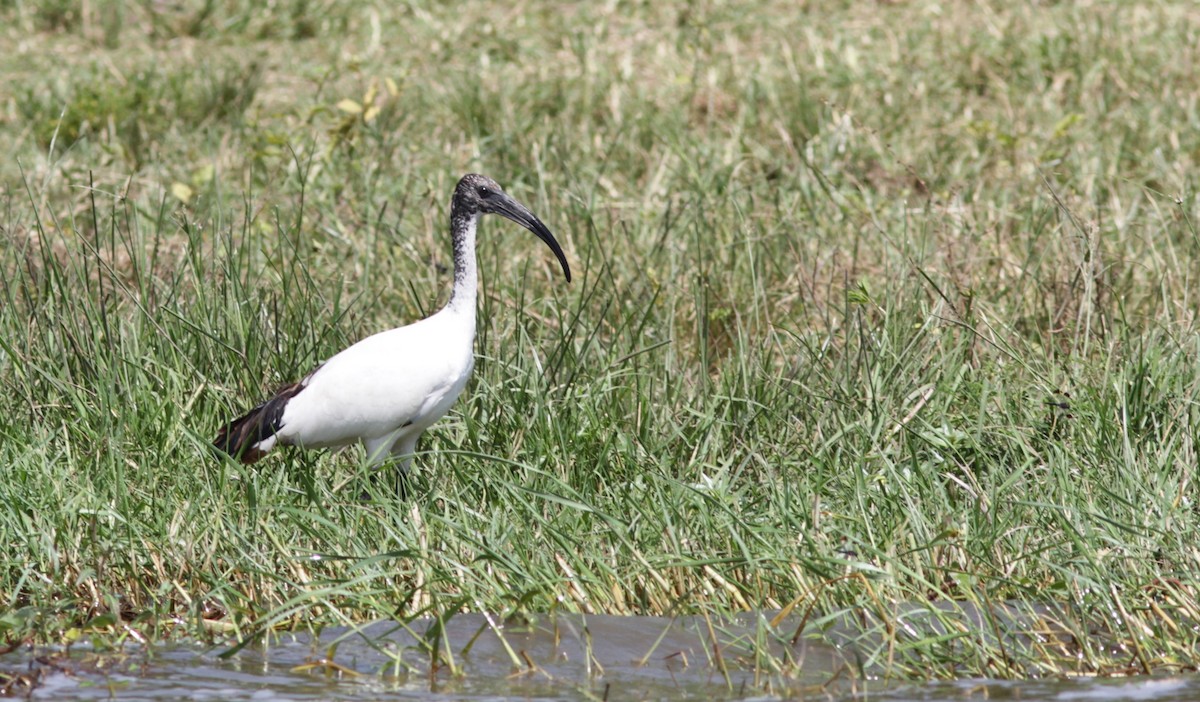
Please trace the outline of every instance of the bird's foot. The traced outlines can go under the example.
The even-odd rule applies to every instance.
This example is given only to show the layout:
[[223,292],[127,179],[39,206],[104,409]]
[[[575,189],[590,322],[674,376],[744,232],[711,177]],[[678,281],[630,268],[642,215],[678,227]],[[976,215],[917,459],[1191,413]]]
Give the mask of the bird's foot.
[[[370,474],[368,487],[360,493],[359,500],[363,502],[369,502],[374,501],[375,497],[386,491],[388,487],[385,483],[386,478],[382,476],[383,471],[375,471]],[[403,472],[398,471],[394,473],[388,473],[395,476],[395,493],[400,501],[407,501],[410,495],[409,482],[408,476]]]

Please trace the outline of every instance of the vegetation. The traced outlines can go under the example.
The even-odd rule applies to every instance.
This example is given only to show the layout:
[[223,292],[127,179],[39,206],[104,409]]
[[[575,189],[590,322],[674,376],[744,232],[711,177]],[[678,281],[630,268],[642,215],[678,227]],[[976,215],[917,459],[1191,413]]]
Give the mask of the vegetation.
[[[218,636],[240,641],[268,630],[473,611],[683,614],[788,609],[770,635],[790,639],[802,618],[816,637],[832,622],[857,622],[863,669],[904,676],[1099,674],[1195,668],[1200,601],[1196,468],[1200,446],[1200,245],[1195,177],[1200,159],[1200,14],[1190,3],[1052,3],[634,2],[547,4],[206,0],[147,3],[0,0],[0,543],[0,627],[10,641]],[[434,311],[449,292],[448,196],[459,174],[489,173],[543,218],[566,248],[577,280],[566,287],[542,247],[519,228],[488,221],[481,237],[482,293],[476,374],[463,399],[421,442],[410,502],[369,484],[361,451],[280,455],[248,468],[214,454],[208,444],[221,422],[354,340]],[[765,665],[786,678],[788,656],[763,650]]]

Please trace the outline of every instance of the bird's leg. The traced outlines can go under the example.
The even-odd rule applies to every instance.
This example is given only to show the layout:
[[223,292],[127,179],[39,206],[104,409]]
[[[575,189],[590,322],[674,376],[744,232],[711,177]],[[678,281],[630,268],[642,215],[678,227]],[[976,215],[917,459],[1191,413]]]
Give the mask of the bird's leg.
[[[383,437],[363,441],[371,472],[369,478],[372,486],[379,486],[385,463],[397,462],[396,490],[401,500],[407,499],[408,494],[407,483],[407,476],[417,441],[417,434],[405,435],[404,430],[407,426]],[[366,501],[371,497],[365,490],[359,499]]]
[[409,436],[405,436],[397,440],[393,445],[390,452],[393,459],[398,459],[397,490],[401,500],[408,499],[408,475],[412,460],[412,455],[415,450],[419,433],[414,433]]
[[[389,450],[395,441],[396,433],[391,433],[381,437],[362,440],[369,468],[369,480],[372,486],[377,485],[380,468],[388,459],[390,455]],[[365,488],[359,497],[360,501],[369,501],[371,497],[370,491]]]

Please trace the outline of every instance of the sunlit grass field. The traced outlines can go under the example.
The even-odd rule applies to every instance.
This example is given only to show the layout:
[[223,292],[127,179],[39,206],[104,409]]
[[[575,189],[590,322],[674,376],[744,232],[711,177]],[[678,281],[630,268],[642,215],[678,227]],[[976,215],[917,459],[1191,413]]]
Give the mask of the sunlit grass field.
[[[1200,661],[1200,550],[1196,476],[1200,430],[1199,241],[1200,9],[1188,2],[760,2],[463,3],[206,0],[143,3],[0,0],[0,629],[9,642],[197,637],[239,641],[275,628],[315,628],[377,618],[561,611],[666,615],[784,609],[815,628],[849,612],[872,644],[860,663],[907,676],[1102,674],[1191,669]],[[491,175],[541,217],[564,245],[576,279],[568,286],[537,239],[501,219],[483,223],[477,370],[463,398],[420,444],[409,501],[370,483],[362,452],[281,452],[251,468],[217,456],[208,445],[220,424],[355,340],[435,311],[449,295],[448,201],[456,178],[471,170]],[[1041,620],[1015,644],[999,614],[981,628],[960,612],[1004,607]],[[897,606],[937,607],[938,628],[907,624]]]

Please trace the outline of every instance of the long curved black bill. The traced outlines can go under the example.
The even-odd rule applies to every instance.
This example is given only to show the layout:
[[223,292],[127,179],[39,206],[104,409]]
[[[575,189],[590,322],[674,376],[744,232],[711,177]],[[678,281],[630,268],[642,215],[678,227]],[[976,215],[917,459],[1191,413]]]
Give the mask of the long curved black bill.
[[567,282],[571,282],[571,274],[567,260],[558,242],[548,228],[534,215],[528,209],[506,194],[499,193],[499,201],[494,204],[495,212],[523,226],[531,231],[543,241],[551,250],[557,258],[562,268]]

